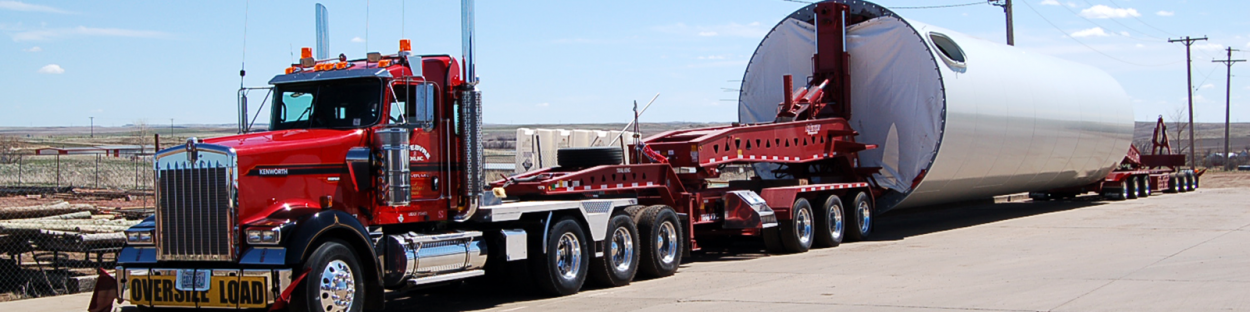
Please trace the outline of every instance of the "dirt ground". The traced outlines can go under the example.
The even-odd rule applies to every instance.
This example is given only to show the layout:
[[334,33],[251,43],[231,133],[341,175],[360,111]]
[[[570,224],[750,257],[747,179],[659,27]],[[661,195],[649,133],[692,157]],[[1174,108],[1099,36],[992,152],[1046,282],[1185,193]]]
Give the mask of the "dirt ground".
[[1201,176],[1200,182],[1202,188],[1250,188],[1250,171],[1234,171],[1232,172],[1208,172]]

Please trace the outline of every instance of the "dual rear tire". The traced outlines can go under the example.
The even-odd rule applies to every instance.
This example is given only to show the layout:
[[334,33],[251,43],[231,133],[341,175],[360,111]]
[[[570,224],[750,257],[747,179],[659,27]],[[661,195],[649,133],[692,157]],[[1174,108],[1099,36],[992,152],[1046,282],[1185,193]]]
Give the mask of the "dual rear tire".
[[533,279],[542,293],[557,296],[571,295],[579,291],[587,279],[600,286],[611,287],[628,285],[638,274],[650,277],[660,277],[673,275],[679,267],[683,255],[685,238],[678,215],[671,207],[660,205],[650,206],[632,206],[617,214],[613,215],[609,221],[603,256],[598,258],[593,257],[594,246],[581,224],[571,217],[565,217],[553,223],[548,230],[545,254],[540,250],[541,244],[532,245],[530,255],[541,255],[541,257],[531,257]]
[[790,210],[790,220],[779,220],[779,224],[776,228],[766,229],[762,233],[766,248],[773,253],[799,253],[808,251],[812,247],[836,247],[846,240],[855,241],[866,240],[873,230],[873,210],[870,196],[864,192],[858,192],[847,195],[852,205],[846,206],[842,197],[830,194],[819,208],[814,209],[809,201],[804,198],[796,199]]

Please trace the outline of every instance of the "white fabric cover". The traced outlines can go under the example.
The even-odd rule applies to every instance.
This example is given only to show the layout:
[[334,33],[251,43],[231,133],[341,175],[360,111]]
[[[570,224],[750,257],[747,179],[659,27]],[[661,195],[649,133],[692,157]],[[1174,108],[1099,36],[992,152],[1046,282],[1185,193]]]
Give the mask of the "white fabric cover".
[[[910,192],[912,181],[923,171],[929,168],[941,138],[943,95],[938,71],[926,45],[904,21],[894,17],[882,17],[849,26],[847,32],[847,48],[850,54],[852,112],[851,127],[860,132],[857,141],[880,146],[859,154],[861,166],[883,168],[876,178],[879,185],[904,193]],[[760,45],[745,76],[739,107],[740,123],[755,123],[772,122],[776,115],[777,106],[783,99],[783,74],[794,75],[796,89],[803,87],[811,73],[811,58],[815,51],[814,29],[811,24],[791,18],[778,25]]]

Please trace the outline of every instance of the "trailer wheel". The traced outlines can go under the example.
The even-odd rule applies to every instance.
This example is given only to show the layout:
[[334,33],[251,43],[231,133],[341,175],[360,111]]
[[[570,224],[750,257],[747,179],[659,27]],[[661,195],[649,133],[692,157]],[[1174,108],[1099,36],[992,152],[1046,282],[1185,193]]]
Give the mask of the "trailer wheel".
[[1177,187],[1177,192],[1184,193],[1189,191],[1188,186],[1188,180],[1187,176],[1183,173],[1176,173]]
[[791,216],[790,220],[779,220],[779,224],[777,228],[781,241],[784,253],[800,253],[808,251],[812,246],[814,235],[816,229],[815,222],[810,202],[803,198],[798,198],[794,203],[791,209]]
[[868,194],[864,192],[859,192],[854,195],[854,199],[851,206],[845,207],[845,215],[851,216],[847,224],[851,231],[847,232],[847,238],[851,241],[859,241],[866,240],[872,232],[874,219],[873,214],[874,211],[871,200]]
[[1136,176],[1130,176],[1123,182],[1125,199],[1136,199],[1138,196],[1138,190],[1137,188],[1138,184]]
[[680,265],[683,252],[683,246],[685,239],[677,213],[670,207],[662,205],[657,205],[644,208],[638,220],[638,230],[641,235],[640,271],[645,275],[653,277],[662,277],[674,274]]
[[304,280],[302,290],[298,289],[294,292],[295,296],[291,301],[292,311],[353,312],[363,311],[364,286],[362,274],[363,270],[358,263],[356,254],[343,242],[336,240],[330,240],[320,245],[309,257],[305,262],[304,267],[308,271],[308,275]]
[[536,260],[533,266],[535,275],[534,279],[540,290],[548,294],[559,296],[570,295],[578,292],[586,279],[589,266],[589,261],[592,256],[590,246],[582,228],[576,221],[571,218],[565,217],[551,225],[545,243],[547,253],[539,257],[532,257]]
[[615,165],[623,163],[623,156],[621,148],[617,147],[582,147],[580,148],[562,148],[557,150],[557,162],[560,167],[575,168],[585,168],[603,165]]
[[639,258],[638,247],[640,243],[638,239],[638,230],[632,218],[625,214],[617,214],[611,218],[609,222],[607,239],[604,243],[604,256],[592,259],[591,275],[592,281],[599,285],[611,287],[628,285],[637,273]]
[[1199,188],[1199,185],[1200,177],[1196,172],[1192,171],[1191,172],[1193,179],[1193,187],[1195,190]]
[[1187,192],[1193,192],[1196,188],[1196,176],[1193,171],[1185,171],[1185,182],[1186,180],[1185,186]]
[[1165,193],[1177,193],[1179,190],[1178,185],[1177,187],[1178,180],[1175,174],[1168,174],[1168,185],[1166,191],[1165,189]]
[[1150,176],[1148,175],[1141,175],[1138,179],[1138,197],[1148,197],[1151,195]]
[[842,200],[836,195],[830,195],[825,202],[820,211],[816,213],[816,224],[815,243],[821,247],[836,247],[843,241],[845,225]]

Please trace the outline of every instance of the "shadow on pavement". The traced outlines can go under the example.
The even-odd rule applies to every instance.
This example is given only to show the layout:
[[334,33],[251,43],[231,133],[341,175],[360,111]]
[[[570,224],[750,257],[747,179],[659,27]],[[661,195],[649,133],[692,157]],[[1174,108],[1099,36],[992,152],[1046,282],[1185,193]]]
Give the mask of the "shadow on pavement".
[[[915,236],[957,229],[1025,217],[1102,205],[1096,196],[1086,196],[1074,199],[1048,202],[972,203],[962,203],[914,208],[886,213],[876,220],[876,227],[870,241],[893,241]],[[511,303],[541,300],[550,297],[540,296],[532,287],[514,286],[504,281],[485,278],[477,278],[468,281],[427,289],[404,291],[391,291],[386,294],[387,302],[385,311],[454,311],[488,309]],[[685,262],[742,261],[768,256],[760,239],[740,239],[711,240],[704,244],[704,250],[690,255]],[[601,289],[588,283],[582,291]],[[138,311],[132,307],[121,311]]]

